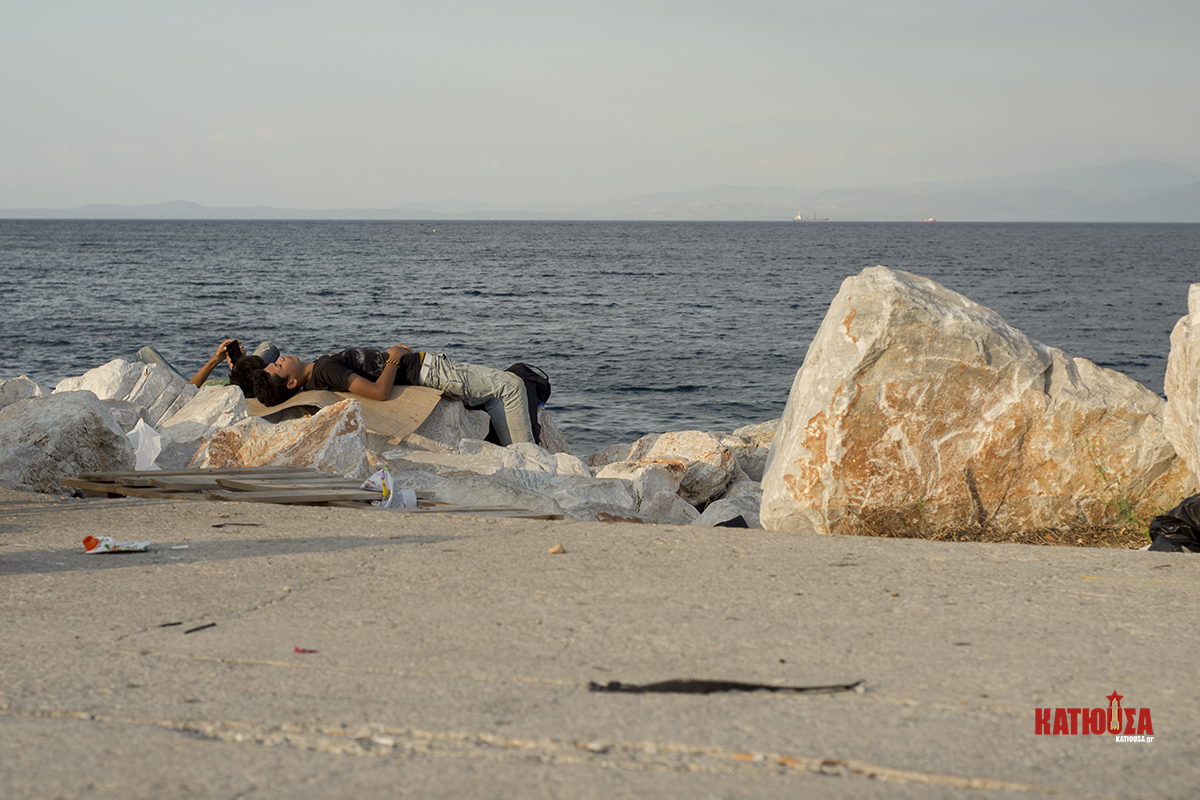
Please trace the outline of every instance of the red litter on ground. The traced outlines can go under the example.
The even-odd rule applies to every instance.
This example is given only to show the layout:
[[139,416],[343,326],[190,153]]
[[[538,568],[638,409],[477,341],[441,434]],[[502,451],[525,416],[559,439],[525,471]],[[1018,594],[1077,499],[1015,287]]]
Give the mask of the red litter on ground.
[[82,540],[86,554],[142,552],[148,551],[151,543],[147,541],[139,541],[117,542],[110,536],[97,537],[89,535]]
[[298,647],[294,647],[294,652],[301,654],[311,654],[318,653],[318,651],[314,649],[306,649]]

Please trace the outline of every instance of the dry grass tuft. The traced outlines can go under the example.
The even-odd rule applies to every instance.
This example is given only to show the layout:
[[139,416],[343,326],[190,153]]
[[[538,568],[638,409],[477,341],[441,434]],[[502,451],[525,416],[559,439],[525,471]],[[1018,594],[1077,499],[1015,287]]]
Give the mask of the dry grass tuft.
[[1049,546],[1086,547],[1117,549],[1137,549],[1149,543],[1147,536],[1142,530],[1131,526],[1082,526],[1065,530],[1002,531],[988,526],[933,529],[914,526],[898,526],[890,530],[876,528],[872,529],[859,525],[843,532],[851,535],[870,536],[881,538],[907,538],[934,541],[999,543],[1014,543]]

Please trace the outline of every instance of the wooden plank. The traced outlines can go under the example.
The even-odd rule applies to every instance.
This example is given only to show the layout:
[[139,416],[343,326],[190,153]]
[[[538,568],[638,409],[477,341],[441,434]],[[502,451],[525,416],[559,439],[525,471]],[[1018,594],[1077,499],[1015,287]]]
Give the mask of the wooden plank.
[[309,467],[271,466],[249,467],[169,470],[141,470],[101,473],[84,473],[74,477],[85,480],[115,480],[119,478],[140,478],[153,477],[160,478],[176,476],[251,476],[259,477],[263,476],[290,475],[309,477],[317,477],[328,476],[335,479],[342,479],[341,477]]
[[[243,480],[223,478],[217,480],[221,487],[241,491],[254,491],[276,489],[332,490],[341,489],[361,490],[362,481],[343,479],[335,485],[329,485],[335,482],[315,481],[291,481],[260,479],[256,480]],[[414,490],[418,499],[432,499],[436,493],[430,490]],[[375,490],[375,496],[378,500],[383,494]]]
[[76,478],[65,478],[60,481],[63,485],[108,496],[129,496],[150,499],[177,499],[196,500],[201,499],[201,495],[175,492],[166,489],[125,486],[117,484],[82,481]]
[[318,504],[338,501],[379,499],[379,494],[361,490],[296,490],[231,491],[227,490],[204,491],[203,495],[206,499],[239,502],[258,502],[284,504]]
[[219,478],[214,482],[223,488],[244,491],[253,491],[275,489],[299,489],[340,490],[345,489],[360,490],[362,481],[354,481],[342,479],[338,481],[318,481],[277,479],[259,479],[253,480],[229,478]]

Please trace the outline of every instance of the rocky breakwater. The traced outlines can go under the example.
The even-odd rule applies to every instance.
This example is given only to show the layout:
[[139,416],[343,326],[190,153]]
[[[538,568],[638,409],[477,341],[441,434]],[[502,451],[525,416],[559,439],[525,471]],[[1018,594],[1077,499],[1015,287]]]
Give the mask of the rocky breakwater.
[[63,489],[54,476],[133,469],[133,452],[126,435],[141,421],[155,428],[162,443],[156,466],[203,468],[251,466],[308,466],[358,479],[387,466],[402,487],[432,490],[436,500],[457,505],[504,506],[561,514],[573,520],[715,525],[740,517],[751,527],[758,527],[759,484],[777,421],[726,432],[687,431],[658,434],[608,448],[583,460],[573,455],[549,413],[542,411],[543,446],[525,443],[502,448],[479,439],[487,432],[487,414],[466,411],[458,401],[443,397],[422,425],[390,447],[385,436],[367,430],[360,402],[349,398],[310,415],[273,422],[249,415],[241,390],[232,386],[208,386],[197,391],[161,369],[116,360],[63,383],[49,396],[26,377],[0,383],[0,397],[14,408],[0,410],[0,442],[0,481],[11,487],[57,492]]
[[1195,482],[1163,433],[1164,400],[1125,376],[1037,342],[1005,323],[996,313],[927,279],[879,266],[846,279],[832,304],[796,376],[763,478],[762,523],[769,529],[824,533],[921,534],[940,529],[973,526],[1020,530],[1117,523],[1132,517],[1146,519],[1196,490]]

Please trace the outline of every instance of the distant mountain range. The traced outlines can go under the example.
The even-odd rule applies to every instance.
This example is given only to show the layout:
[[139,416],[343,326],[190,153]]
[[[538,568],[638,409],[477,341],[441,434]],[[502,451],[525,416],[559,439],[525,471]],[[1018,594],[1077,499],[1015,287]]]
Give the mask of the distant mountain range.
[[0,211],[0,218],[153,219],[399,220],[403,219],[610,220],[790,220],[797,214],[827,218],[834,221],[956,221],[1200,222],[1200,173],[1159,161],[1137,160],[1102,167],[1061,170],[1014,176],[867,188],[812,191],[781,187],[714,186],[700,191],[661,193],[587,204],[547,204],[508,208],[487,204],[456,201],[416,204],[387,209],[299,209],[266,207],[208,207],[181,201],[136,206],[92,205],[71,209],[13,209]]

